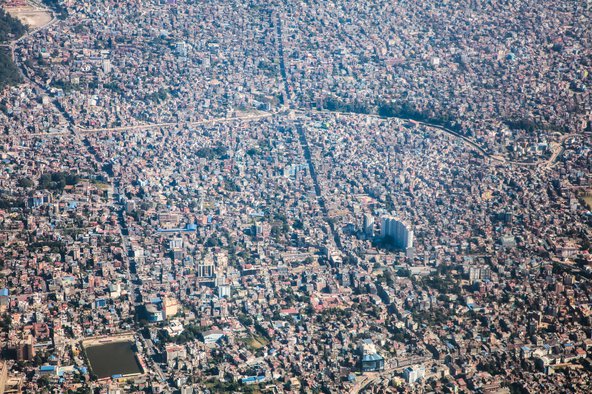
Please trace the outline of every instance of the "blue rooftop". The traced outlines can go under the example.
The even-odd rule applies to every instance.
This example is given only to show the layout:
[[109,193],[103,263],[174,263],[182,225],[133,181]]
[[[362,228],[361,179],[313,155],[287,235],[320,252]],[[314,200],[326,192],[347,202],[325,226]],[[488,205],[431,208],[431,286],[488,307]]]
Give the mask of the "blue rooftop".
[[369,361],[379,361],[383,360],[383,357],[378,354],[367,354],[366,356],[365,354],[362,360],[362,361],[366,362]]

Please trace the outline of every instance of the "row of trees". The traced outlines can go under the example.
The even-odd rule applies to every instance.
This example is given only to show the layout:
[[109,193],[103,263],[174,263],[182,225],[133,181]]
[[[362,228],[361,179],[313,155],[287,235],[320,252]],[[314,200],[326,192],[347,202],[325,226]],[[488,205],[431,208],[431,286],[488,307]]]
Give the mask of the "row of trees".
[[0,195],[0,209],[25,208],[25,200],[21,199],[17,199],[9,196]]
[[201,148],[196,152],[196,156],[200,158],[205,158],[210,160],[215,159],[223,159],[227,158],[227,147],[220,145],[212,147],[205,147]]
[[445,114],[441,114],[438,116],[431,116],[428,114],[419,110],[412,104],[408,102],[403,102],[399,103],[383,103],[378,106],[378,114],[383,117],[394,117],[429,123],[445,127],[456,132],[461,132],[461,127],[453,117]]
[[430,115],[426,112],[418,110],[415,105],[409,102],[381,102],[376,105],[357,101],[351,102],[346,102],[334,97],[329,97],[324,100],[321,108],[329,111],[368,114],[377,114],[382,117],[394,117],[429,123],[445,127],[454,131],[460,132],[461,128],[455,118],[445,114],[441,114],[437,116]]
[[544,126],[535,121],[527,119],[516,119],[512,120],[507,120],[503,122],[511,129],[518,130],[524,130],[528,132],[533,132],[540,129],[544,128]]
[[183,332],[174,339],[177,344],[184,344],[193,341],[197,339],[199,340],[203,340],[202,332],[207,328],[197,325],[189,325],[185,327]]
[[357,102],[345,102],[338,99],[334,97],[328,97],[324,103],[323,108],[330,111],[345,112],[366,114],[370,114],[373,112],[373,108],[368,104],[356,101]]
[[62,172],[55,172],[53,173],[46,173],[41,175],[39,181],[39,189],[50,190],[55,190],[62,191],[66,185],[76,185],[80,180],[79,175]]
[[[457,120],[452,116],[445,114],[434,115],[417,109],[415,105],[409,102],[386,102],[378,103],[376,113],[375,110],[376,106],[356,101],[354,102],[346,102],[334,97],[329,97],[324,102],[322,108],[330,111],[369,114],[377,113],[380,117],[394,117],[428,123],[444,127],[457,132],[461,132],[462,128]],[[568,130],[560,126],[549,124],[543,124],[533,120],[522,118],[517,119],[508,119],[503,122],[510,128],[517,130],[523,130],[531,133],[537,130],[544,129],[552,129],[565,132]]]

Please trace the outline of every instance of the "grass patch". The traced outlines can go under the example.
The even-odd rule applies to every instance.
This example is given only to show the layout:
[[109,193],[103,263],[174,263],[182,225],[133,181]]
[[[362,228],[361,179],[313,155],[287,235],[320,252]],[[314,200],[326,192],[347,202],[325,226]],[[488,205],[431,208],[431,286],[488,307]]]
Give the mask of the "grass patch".
[[586,196],[582,198],[585,204],[588,208],[588,209],[592,210],[592,196]]
[[266,346],[266,345],[270,342],[263,337],[258,335],[250,335],[240,340],[248,349],[254,352]]

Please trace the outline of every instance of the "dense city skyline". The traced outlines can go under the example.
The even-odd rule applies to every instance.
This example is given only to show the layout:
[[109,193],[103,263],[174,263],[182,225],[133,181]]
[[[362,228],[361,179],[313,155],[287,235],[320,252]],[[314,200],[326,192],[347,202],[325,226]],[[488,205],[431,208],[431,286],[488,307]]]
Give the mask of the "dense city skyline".
[[0,0],[0,392],[63,393],[443,393],[586,393],[592,389],[592,172],[592,33],[589,1],[485,0],[449,1],[373,0],[249,1],[227,0]]

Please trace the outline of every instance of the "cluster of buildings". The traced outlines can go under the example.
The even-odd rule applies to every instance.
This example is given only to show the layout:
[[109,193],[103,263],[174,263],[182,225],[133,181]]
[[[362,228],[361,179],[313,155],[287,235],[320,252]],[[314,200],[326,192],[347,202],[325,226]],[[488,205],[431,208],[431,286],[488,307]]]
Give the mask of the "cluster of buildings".
[[[37,96],[33,103],[31,95],[8,95],[4,97],[5,113],[13,122],[21,122],[35,132],[61,131],[64,127],[63,118],[81,128],[102,128],[152,123],[193,122],[208,118],[223,117],[246,111],[267,110],[279,107],[280,99],[273,26],[269,24],[271,10],[227,3],[187,2],[178,4],[156,1],[141,3],[100,1],[96,2],[71,2],[68,19],[36,34],[34,39],[28,40],[17,48],[17,56],[24,73],[30,80]],[[36,127],[32,120],[43,121],[45,127]],[[28,110],[33,105],[35,113]]]
[[291,2],[281,11],[287,72],[294,97],[300,107],[328,108],[328,100],[373,109],[379,103],[407,104],[411,111],[453,125],[491,153],[507,154],[520,161],[529,161],[549,155],[549,147],[556,139],[552,132],[591,131],[592,112],[590,92],[592,73],[588,59],[592,48],[588,24],[590,5],[584,1],[578,3],[562,1],[545,4],[537,1],[509,2],[472,0],[468,2],[388,1],[355,2],[327,0],[308,3]]
[[[591,212],[584,200],[592,188],[592,143],[583,123],[588,119],[586,80],[579,61],[589,49],[579,16],[583,5],[472,1],[462,7],[456,2],[319,2],[270,4],[261,2],[107,1],[65,2],[69,17],[17,44],[16,56],[27,82],[0,93],[0,296],[0,342],[3,358],[0,385],[16,392],[270,392],[467,392],[508,393],[520,390],[558,392],[567,386],[584,393],[592,388]],[[439,128],[396,118],[318,111],[328,97],[359,103],[405,99],[436,117],[446,108],[472,134],[470,142]],[[502,118],[525,118],[569,129],[564,135],[503,129]],[[123,349],[117,363],[101,361],[101,345]],[[265,116],[232,120],[237,113],[258,110]]]
[[[590,144],[583,138],[566,145],[564,155],[549,169],[514,166],[480,157],[446,133],[393,119],[315,113],[202,126],[96,133],[74,138],[63,136],[3,140],[1,233],[5,258],[0,303],[11,318],[4,327],[3,344],[12,356],[8,363],[13,378],[23,377],[23,388],[59,387],[63,390],[89,388],[195,392],[216,386],[220,390],[251,386],[284,392],[322,389],[347,393],[367,384],[377,390],[475,390],[485,387],[503,390],[511,385],[557,387],[567,382],[587,388],[590,306],[586,291],[590,274],[589,211],[578,199],[579,190],[589,187]],[[131,332],[144,373],[131,377],[115,374],[97,380],[80,339],[115,336]],[[42,183],[43,174],[68,171],[70,184]],[[389,236],[396,245],[384,245]],[[540,215],[540,206],[551,207]]]

